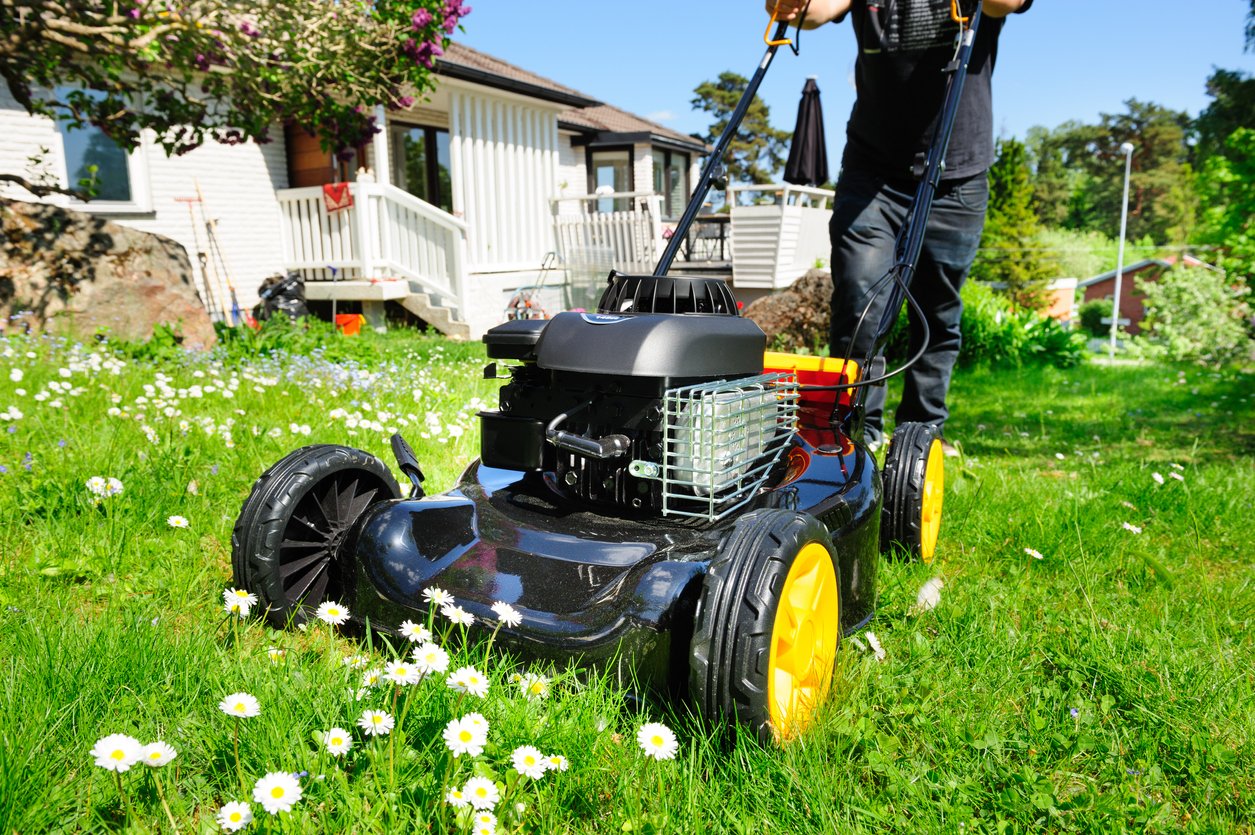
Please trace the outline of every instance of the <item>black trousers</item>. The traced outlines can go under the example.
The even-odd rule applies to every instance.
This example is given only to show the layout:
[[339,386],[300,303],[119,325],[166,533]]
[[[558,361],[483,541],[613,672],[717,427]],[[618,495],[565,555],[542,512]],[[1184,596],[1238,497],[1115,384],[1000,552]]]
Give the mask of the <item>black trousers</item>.
[[[962,311],[960,292],[979,245],[988,201],[988,176],[981,174],[964,180],[943,182],[934,200],[920,257],[910,291],[922,309],[930,332],[929,346],[921,359],[906,372],[902,399],[894,415],[897,423],[912,421],[943,427],[949,415],[945,400],[961,342],[960,324]],[[915,184],[891,182],[871,172],[844,170],[837,185],[831,226],[833,286],[830,355],[862,360],[872,348],[889,290],[873,294],[868,291],[894,265],[896,236],[907,217],[915,191]],[[868,442],[882,441],[886,387],[874,385],[867,395],[865,433]],[[915,311],[911,309],[911,354],[918,350],[923,331]],[[856,325],[867,306],[871,305],[860,327]]]

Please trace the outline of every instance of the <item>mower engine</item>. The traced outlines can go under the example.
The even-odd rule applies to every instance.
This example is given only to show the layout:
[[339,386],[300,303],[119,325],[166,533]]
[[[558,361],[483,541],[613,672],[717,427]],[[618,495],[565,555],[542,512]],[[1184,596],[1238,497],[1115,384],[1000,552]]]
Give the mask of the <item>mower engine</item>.
[[483,465],[542,474],[551,489],[581,503],[636,515],[660,515],[717,521],[745,504],[768,478],[796,428],[797,384],[792,374],[763,374],[764,334],[754,323],[739,316],[733,295],[721,279],[628,276],[614,272],[596,313],[564,312],[549,320],[517,320],[495,327],[484,336],[490,358],[518,361],[501,393],[498,411],[481,412]]

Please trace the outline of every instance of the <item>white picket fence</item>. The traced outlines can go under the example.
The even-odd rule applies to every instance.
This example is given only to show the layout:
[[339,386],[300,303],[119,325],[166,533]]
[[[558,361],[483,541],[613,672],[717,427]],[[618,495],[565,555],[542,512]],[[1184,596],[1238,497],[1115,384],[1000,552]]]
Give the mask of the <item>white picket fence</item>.
[[[570,265],[609,260],[611,265],[625,272],[651,272],[662,250],[661,196],[650,192],[615,192],[553,198],[551,202],[557,250],[563,263]],[[603,207],[611,207],[626,204],[629,208],[613,211],[598,211]]]
[[393,186],[379,183],[357,182],[350,185],[354,205],[348,208],[329,213],[325,207],[322,187],[288,189],[277,192],[282,218],[283,250],[286,269],[300,271],[308,282],[384,279],[408,279],[415,292],[426,292],[444,305],[459,311],[466,311],[467,273],[467,226],[463,221]]

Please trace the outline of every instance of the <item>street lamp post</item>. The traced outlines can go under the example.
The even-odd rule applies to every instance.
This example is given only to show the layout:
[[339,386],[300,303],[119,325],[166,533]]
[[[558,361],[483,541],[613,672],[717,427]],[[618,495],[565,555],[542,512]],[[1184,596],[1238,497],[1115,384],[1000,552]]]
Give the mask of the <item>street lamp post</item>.
[[1121,152],[1125,154],[1125,166],[1120,231],[1118,246],[1117,267],[1115,277],[1113,304],[1109,349],[1109,361],[1114,363],[1114,359],[1119,321],[1121,288],[1125,239],[1126,235],[1131,159],[1134,147],[1131,143],[1125,142],[1120,147]]

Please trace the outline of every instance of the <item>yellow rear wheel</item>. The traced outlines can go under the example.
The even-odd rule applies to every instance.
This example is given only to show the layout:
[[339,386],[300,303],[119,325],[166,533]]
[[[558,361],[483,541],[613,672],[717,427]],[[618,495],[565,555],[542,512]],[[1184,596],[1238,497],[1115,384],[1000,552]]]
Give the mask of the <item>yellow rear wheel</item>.
[[827,549],[817,541],[805,544],[794,560],[780,594],[771,637],[768,671],[768,710],[772,726],[780,737],[787,738],[802,730],[827,695],[840,636],[839,621],[839,594],[835,569]]
[[909,559],[930,563],[934,558],[941,524],[944,487],[944,456],[940,434],[936,427],[915,423],[905,423],[896,427],[892,436],[882,475],[883,500],[881,516],[881,551],[890,555],[904,555]]

